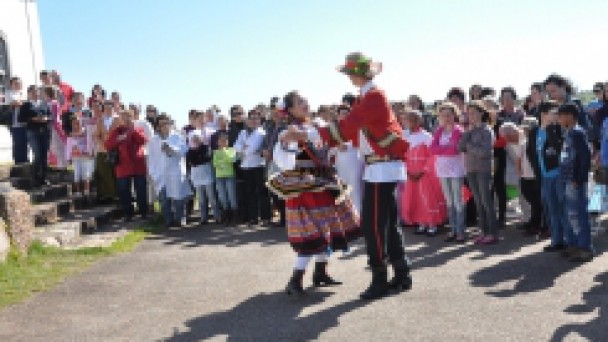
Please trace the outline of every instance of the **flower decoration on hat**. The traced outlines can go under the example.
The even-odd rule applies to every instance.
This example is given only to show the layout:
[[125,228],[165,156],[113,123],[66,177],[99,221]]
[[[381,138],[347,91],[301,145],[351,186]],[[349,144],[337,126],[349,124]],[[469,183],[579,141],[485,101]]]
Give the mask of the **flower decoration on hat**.
[[352,75],[366,77],[373,77],[381,72],[381,63],[372,62],[372,59],[366,56],[359,52],[355,52],[350,54],[346,56],[346,62],[344,65],[337,67],[338,71],[348,75]]

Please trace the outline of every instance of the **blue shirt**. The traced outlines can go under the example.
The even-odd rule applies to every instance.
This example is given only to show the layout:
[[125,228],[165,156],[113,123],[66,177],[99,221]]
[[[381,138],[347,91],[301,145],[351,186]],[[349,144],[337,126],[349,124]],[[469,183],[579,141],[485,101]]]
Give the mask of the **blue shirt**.
[[545,165],[543,155],[544,157],[544,148],[547,138],[547,131],[543,128],[539,128],[538,130],[536,144],[537,156],[542,176],[542,177],[549,178],[557,177],[559,174],[559,168],[554,169],[547,172]]
[[603,122],[601,136],[601,146],[600,155],[601,163],[603,167],[608,167],[608,118],[606,118]]
[[586,107],[586,111],[596,110],[600,109],[603,105],[603,101],[599,100],[600,99],[596,99],[589,102]]

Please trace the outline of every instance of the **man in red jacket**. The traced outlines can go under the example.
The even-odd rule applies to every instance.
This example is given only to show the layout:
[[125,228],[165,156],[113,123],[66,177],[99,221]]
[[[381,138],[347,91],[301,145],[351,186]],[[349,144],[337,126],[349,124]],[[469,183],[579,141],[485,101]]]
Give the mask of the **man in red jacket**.
[[[394,193],[397,182],[406,180],[405,167],[403,161],[409,145],[402,137],[402,130],[383,92],[374,85],[373,79],[381,70],[381,64],[372,62],[370,58],[357,52],[347,55],[345,65],[339,67],[338,71],[348,75],[352,83],[360,89],[360,95],[355,101],[351,111],[343,120],[331,122],[326,130],[321,130],[322,137],[331,145],[340,145],[348,141],[358,141],[359,151],[365,158],[363,202],[361,217],[361,227],[365,237],[368,256],[373,275],[372,281],[368,289],[361,294],[362,299],[373,300],[387,295],[391,289],[399,292],[410,289],[412,282],[402,243],[401,233],[397,227],[397,208]],[[394,271],[394,278],[389,283],[387,276],[387,261],[391,263]]]
[[119,196],[125,215],[127,221],[131,221],[133,214],[133,208],[131,204],[131,189],[133,183],[136,194],[136,199],[139,212],[144,219],[147,218],[148,209],[147,192],[147,179],[146,181],[147,170],[144,151],[144,146],[146,142],[146,137],[143,131],[139,128],[134,128],[134,112],[127,110],[122,110],[120,114],[119,124],[112,128],[107,139],[104,144],[107,150],[118,149],[118,163],[115,167],[115,172],[117,179]]

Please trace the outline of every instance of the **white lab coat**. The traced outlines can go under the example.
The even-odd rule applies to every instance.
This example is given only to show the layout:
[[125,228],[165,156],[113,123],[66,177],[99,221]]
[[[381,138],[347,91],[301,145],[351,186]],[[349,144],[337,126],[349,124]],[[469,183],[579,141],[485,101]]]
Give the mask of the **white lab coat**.
[[[191,196],[192,192],[188,180],[186,172],[185,154],[187,153],[188,148],[185,140],[181,135],[176,132],[171,132],[167,138],[163,140],[159,135],[155,135],[149,145],[148,170],[154,184],[157,196],[164,187],[166,189],[166,197],[179,200]],[[164,142],[168,144],[171,150],[168,154],[162,151],[161,147]]]

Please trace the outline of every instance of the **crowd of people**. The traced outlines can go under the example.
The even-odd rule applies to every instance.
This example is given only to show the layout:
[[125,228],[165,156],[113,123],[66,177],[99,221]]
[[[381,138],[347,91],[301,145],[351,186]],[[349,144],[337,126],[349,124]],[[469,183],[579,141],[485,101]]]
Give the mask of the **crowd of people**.
[[[28,86],[24,94],[20,78],[12,77],[6,97],[9,104],[14,163],[27,163],[30,148],[36,187],[47,185],[46,172],[49,165],[60,168],[71,165],[74,175],[73,192],[89,195],[93,183],[98,201],[109,202],[119,199],[127,220],[135,216],[134,200],[139,214],[145,219],[158,199],[167,227],[183,227],[197,202],[201,226],[213,220],[217,224],[237,224],[287,226],[289,242],[298,254],[295,270],[287,289],[289,293],[302,293],[302,274],[312,254],[316,256],[314,283],[332,285],[340,283],[327,275],[327,249],[346,249],[349,241],[365,234],[371,267],[382,277],[383,253],[394,261],[395,275],[389,286],[410,287],[409,267],[403,263],[402,246],[393,237],[375,246],[368,226],[402,226],[416,234],[437,235],[441,226],[449,227],[446,243],[464,243],[471,237],[476,245],[499,244],[500,230],[509,225],[507,212],[520,216],[522,234],[550,239],[544,251],[557,252],[574,262],[587,262],[594,257],[588,208],[588,184],[591,173],[597,182],[605,183],[608,163],[608,83],[599,82],[592,87],[596,98],[585,105],[575,98],[572,85],[565,77],[555,74],[532,84],[526,97],[521,100],[512,86],[498,90],[474,84],[467,92],[456,87],[449,90],[445,98],[427,106],[416,94],[403,101],[391,102],[386,119],[380,114],[361,119],[362,105],[375,100],[372,67],[369,60],[355,54],[342,69],[362,91],[356,96],[348,93],[334,105],[322,105],[312,114],[305,98],[295,91],[247,111],[235,104],[224,114],[218,106],[188,112],[189,124],[179,130],[172,118],[148,104],[142,117],[140,105],[123,105],[119,91],[108,95],[102,86],[94,85],[89,96],[72,89],[54,70],[40,72],[41,86]],[[362,297],[372,299],[386,292],[375,279]],[[398,214],[391,218],[389,197],[394,197]],[[482,233],[474,236],[465,227],[477,225]],[[381,213],[371,212],[380,205]]]

